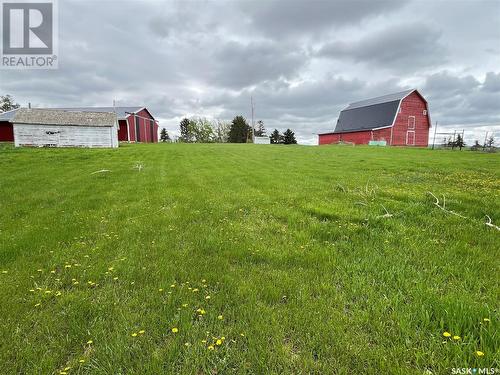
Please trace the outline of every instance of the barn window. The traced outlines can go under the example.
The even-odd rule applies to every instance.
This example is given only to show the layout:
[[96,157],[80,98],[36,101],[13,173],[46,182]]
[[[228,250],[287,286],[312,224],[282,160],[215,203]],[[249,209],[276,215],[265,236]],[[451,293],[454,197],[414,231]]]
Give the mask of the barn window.
[[427,115],[427,110],[423,110],[423,114],[424,116]]
[[151,142],[154,142],[154,121],[152,120],[150,120],[150,130],[151,138]]

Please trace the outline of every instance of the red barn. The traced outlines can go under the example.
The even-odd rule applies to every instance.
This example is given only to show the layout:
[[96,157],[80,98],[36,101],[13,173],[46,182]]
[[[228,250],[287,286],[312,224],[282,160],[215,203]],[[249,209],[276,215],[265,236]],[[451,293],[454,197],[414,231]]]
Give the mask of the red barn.
[[353,103],[341,111],[334,132],[319,134],[319,145],[343,142],[348,142],[356,144],[367,144],[371,141],[386,141],[387,145],[402,146],[412,146],[427,147],[429,131],[431,124],[427,100],[415,89],[405,91],[378,97]]
[[[148,143],[158,143],[158,123],[149,111],[144,107],[83,107],[81,108],[55,108],[68,111],[89,112],[116,112],[119,124],[118,137],[119,141],[139,142]],[[14,142],[14,137],[12,121],[17,110],[0,113],[0,142],[5,141],[10,142]]]

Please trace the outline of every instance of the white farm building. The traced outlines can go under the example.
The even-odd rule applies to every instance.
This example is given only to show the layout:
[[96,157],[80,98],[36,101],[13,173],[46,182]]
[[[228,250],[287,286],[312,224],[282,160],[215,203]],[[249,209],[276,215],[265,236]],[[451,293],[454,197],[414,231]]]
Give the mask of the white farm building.
[[270,138],[266,136],[255,136],[254,139],[254,144],[270,144]]
[[15,146],[52,147],[101,147],[114,148],[118,147],[118,126],[116,114],[112,112],[98,112],[61,110],[49,109],[19,109],[12,120]]

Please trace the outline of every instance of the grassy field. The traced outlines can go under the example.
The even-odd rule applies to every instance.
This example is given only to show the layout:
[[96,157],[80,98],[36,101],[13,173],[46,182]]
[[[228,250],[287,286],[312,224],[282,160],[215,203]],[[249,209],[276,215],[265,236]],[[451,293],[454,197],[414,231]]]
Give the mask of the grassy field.
[[[453,367],[500,367],[499,304],[500,231],[485,225],[487,214],[500,226],[500,155],[428,150],[330,146],[320,147],[291,146],[159,144],[155,145],[125,145],[117,150],[61,149],[18,149],[0,145],[0,320],[0,373],[184,374],[227,373],[450,374]],[[446,200],[446,209],[460,213],[465,219],[436,207],[429,191]]]

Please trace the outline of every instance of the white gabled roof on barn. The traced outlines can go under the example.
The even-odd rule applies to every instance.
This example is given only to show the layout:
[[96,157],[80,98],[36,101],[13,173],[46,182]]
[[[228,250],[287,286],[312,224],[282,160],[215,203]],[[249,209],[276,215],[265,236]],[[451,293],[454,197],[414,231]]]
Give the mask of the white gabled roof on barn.
[[43,125],[56,125],[79,126],[106,127],[111,127],[115,125],[117,118],[115,112],[106,112],[74,111],[47,109],[23,109],[18,110],[12,120],[14,124],[18,123],[22,124]]

